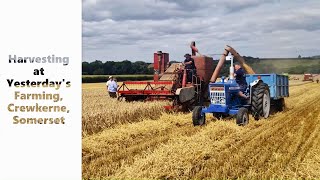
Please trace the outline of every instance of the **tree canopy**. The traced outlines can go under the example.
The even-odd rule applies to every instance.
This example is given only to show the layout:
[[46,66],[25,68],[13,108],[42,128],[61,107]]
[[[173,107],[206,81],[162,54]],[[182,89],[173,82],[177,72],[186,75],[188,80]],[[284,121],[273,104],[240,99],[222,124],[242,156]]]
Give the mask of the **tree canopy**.
[[148,68],[148,66],[152,63],[148,63],[141,61],[132,62],[128,60],[120,61],[121,62],[109,61],[103,62],[99,60],[95,60],[95,61],[88,63],[90,62],[82,62],[82,74],[85,75],[114,75],[135,74],[153,74],[153,69]]

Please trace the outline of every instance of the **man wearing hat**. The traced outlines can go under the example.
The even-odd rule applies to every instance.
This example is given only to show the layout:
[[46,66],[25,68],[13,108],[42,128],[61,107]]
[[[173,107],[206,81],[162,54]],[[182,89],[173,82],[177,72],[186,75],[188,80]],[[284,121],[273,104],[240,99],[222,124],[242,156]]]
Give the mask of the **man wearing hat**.
[[112,76],[109,76],[109,79],[106,84],[108,93],[110,94],[108,95],[112,98],[117,98],[117,94],[116,94],[118,86],[116,82]]
[[235,70],[234,74],[236,81],[236,82],[240,87],[241,90],[239,92],[239,96],[245,98],[243,99],[247,99],[250,98],[246,96],[243,92],[246,90],[247,86],[246,78],[244,77],[246,77],[244,69],[241,68],[243,67],[241,67],[239,62],[235,62],[234,65]]
[[192,59],[190,54],[186,54],[183,56],[187,59],[184,60],[185,69],[187,70],[187,82],[192,82],[192,77],[193,73],[195,76],[196,72],[196,67],[194,61],[193,57]]

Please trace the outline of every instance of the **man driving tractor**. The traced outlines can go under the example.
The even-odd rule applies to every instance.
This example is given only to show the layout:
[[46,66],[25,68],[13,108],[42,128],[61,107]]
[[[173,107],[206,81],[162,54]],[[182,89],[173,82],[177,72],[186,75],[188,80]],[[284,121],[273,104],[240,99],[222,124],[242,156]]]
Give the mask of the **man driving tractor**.
[[241,67],[239,62],[235,62],[234,65],[235,70],[234,75],[236,79],[237,84],[240,86],[240,90],[238,95],[243,98],[246,99],[250,98],[244,94],[244,92],[247,88],[247,84],[246,80],[245,76],[246,77],[244,69],[241,68],[243,67]]

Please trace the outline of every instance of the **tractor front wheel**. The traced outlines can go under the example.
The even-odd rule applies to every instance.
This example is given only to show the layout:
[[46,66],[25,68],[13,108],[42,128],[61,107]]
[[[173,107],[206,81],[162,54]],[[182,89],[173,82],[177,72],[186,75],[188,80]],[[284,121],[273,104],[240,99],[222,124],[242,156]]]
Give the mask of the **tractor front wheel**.
[[205,114],[202,114],[202,107],[200,106],[196,106],[193,110],[192,117],[194,127],[195,126],[199,126],[200,124],[200,126],[205,124]]
[[240,108],[238,111],[236,118],[236,124],[240,126],[244,126],[248,124],[249,123],[249,119],[248,110],[247,108]]

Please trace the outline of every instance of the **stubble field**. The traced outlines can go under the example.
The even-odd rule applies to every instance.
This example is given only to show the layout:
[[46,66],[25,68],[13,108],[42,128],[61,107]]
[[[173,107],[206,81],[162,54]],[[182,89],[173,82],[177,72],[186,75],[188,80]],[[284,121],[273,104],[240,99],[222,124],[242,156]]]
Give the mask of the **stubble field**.
[[191,119],[191,113],[184,114],[180,113],[176,114],[165,113],[162,107],[166,102],[133,103],[119,102],[108,97],[105,90],[104,84],[92,84],[83,86],[83,144],[82,151],[83,161],[82,165],[83,173],[83,179],[238,179],[320,179],[320,84],[297,81],[290,81],[290,97],[285,99],[286,103],[286,110],[272,115],[267,119],[256,121],[251,117],[248,126],[242,127],[237,126],[234,119],[217,120],[212,116],[208,116],[206,125],[201,127],[193,127]]

